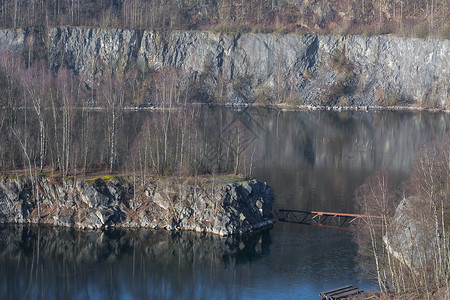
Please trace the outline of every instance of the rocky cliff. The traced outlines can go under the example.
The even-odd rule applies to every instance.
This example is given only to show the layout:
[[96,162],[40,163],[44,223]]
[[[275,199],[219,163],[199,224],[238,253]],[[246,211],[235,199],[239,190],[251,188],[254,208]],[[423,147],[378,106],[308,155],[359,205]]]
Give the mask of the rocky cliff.
[[250,231],[272,225],[274,221],[271,212],[273,199],[271,187],[255,180],[249,181],[220,180],[215,182],[191,183],[168,179],[152,181],[137,185],[132,181],[124,179],[68,180],[63,181],[59,178],[41,177],[34,181],[22,176],[5,178],[0,180],[0,223],[35,223],[91,229],[110,227],[134,227],[163,228],[169,230],[189,230],[214,233],[222,236]]
[[[108,67],[122,70],[136,65],[158,70],[164,67],[175,67],[186,72],[195,80],[200,80],[203,89],[212,97],[222,97],[229,102],[238,103],[257,101],[267,92],[274,98],[289,99],[297,104],[332,105],[339,103],[350,105],[417,103],[427,106],[448,107],[450,95],[450,40],[432,40],[410,39],[386,36],[369,37],[357,36],[337,36],[253,34],[226,34],[202,32],[176,32],[164,33],[150,31],[78,28],[68,27],[64,28],[52,28],[48,30],[46,46],[50,63],[54,70],[64,66],[86,75],[89,81]],[[1,48],[5,49],[11,44],[17,52],[25,49],[27,38],[23,31],[1,30],[0,34]]]
[[412,270],[416,271],[425,266],[433,264],[438,247],[439,240],[436,236],[433,214],[429,202],[418,197],[410,196],[400,202],[396,210],[394,217],[390,223],[388,234],[383,237],[384,242],[393,256],[406,265]]

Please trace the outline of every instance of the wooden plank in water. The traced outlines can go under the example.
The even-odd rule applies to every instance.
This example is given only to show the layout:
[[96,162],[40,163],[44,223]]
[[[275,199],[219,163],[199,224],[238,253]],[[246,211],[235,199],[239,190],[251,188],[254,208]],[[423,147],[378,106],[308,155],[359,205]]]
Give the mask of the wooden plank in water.
[[363,290],[356,288],[354,289],[349,291],[336,294],[332,295],[330,299],[344,299],[349,297],[354,296],[358,294],[363,293]]
[[331,299],[328,297],[330,293],[335,293],[333,292],[347,290],[350,288],[353,288],[353,286],[349,285],[348,286],[344,286],[330,290],[325,291],[320,293],[319,294],[322,299]]
[[340,216],[344,217],[363,218],[371,218],[381,219],[384,217],[380,216],[376,216],[360,214],[344,213],[326,212],[314,211],[309,212],[312,214],[327,216]]
[[327,294],[341,290],[350,288],[354,288],[353,287],[352,285],[346,285],[348,286],[344,286],[330,290],[320,293],[323,294]]
[[319,294],[322,298],[323,299],[331,300],[336,299],[342,299],[353,296],[364,292],[360,289],[351,285],[347,285],[349,286],[345,286],[331,290],[326,291]]
[[311,211],[300,210],[288,209],[279,209],[279,212],[292,213],[310,214],[314,215],[325,216],[331,216],[336,217],[340,216],[343,217],[364,218],[370,218],[381,219],[384,217],[380,216],[376,216],[360,214],[346,213],[331,212]]
[[352,286],[350,287],[349,288],[336,291],[331,292],[326,294],[329,298],[326,299],[334,299],[335,296],[345,293],[350,292],[356,289],[358,289]]

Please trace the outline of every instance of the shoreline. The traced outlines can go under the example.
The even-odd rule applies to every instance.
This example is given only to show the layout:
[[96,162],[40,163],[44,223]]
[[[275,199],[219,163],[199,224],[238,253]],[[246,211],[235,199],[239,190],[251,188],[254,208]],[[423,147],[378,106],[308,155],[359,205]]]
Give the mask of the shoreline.
[[391,106],[369,105],[343,106],[327,106],[305,105],[293,106],[282,104],[275,104],[263,105],[252,103],[248,104],[241,104],[243,105],[235,104],[220,104],[217,106],[234,107],[254,107],[271,108],[278,109],[284,111],[368,111],[416,111],[441,112],[446,114],[450,113],[450,109],[436,108],[429,108],[413,106]]
[[[338,106],[302,105],[293,106],[282,103],[280,104],[265,104],[251,103],[239,104],[227,103],[223,104],[215,103],[190,103],[188,104],[184,104],[172,107],[161,107],[149,106],[137,107],[127,106],[116,110],[121,110],[129,112],[150,111],[176,111],[181,110],[187,107],[208,106],[212,106],[230,108],[262,108],[275,109],[283,111],[367,111],[365,112],[374,111],[424,111],[436,113],[441,113],[450,114],[450,108],[446,109],[442,108],[432,108],[413,106],[392,106],[370,105]],[[106,111],[108,108],[98,107],[72,107],[71,110],[84,111]],[[24,106],[16,109],[19,110],[25,110]],[[1,107],[2,109],[6,109],[6,107]],[[51,109],[50,107],[43,109]],[[29,110],[34,109],[30,107]]]

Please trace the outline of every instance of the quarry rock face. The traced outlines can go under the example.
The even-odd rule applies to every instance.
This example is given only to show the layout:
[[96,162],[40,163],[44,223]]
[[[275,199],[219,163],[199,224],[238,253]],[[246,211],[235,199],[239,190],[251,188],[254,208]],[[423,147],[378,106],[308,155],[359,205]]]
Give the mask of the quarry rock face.
[[[190,79],[198,80],[207,95],[212,98],[217,97],[219,84],[221,96],[230,104],[243,104],[256,101],[261,93],[269,91],[273,97],[291,97],[296,104],[311,105],[338,105],[343,96],[350,105],[396,104],[401,103],[411,105],[419,103],[425,106],[447,107],[449,103],[450,69],[450,41],[382,36],[369,37],[357,36],[326,36],[287,34],[228,34],[186,31],[161,32],[136,30],[65,27],[48,29],[46,33],[47,39],[45,46],[50,65],[55,72],[64,66],[85,76],[87,84],[92,84],[105,70],[122,71],[135,67],[159,70],[165,67],[174,67],[186,73]],[[0,51],[11,50],[19,53],[26,52],[30,34],[20,29],[16,30],[5,29],[0,31]]]
[[[224,97],[230,103],[244,103],[256,100],[260,91],[268,89],[274,95],[281,92],[296,98],[298,104],[313,105],[323,104],[324,95],[336,102],[344,94],[330,91],[335,85],[348,85],[345,95],[355,105],[372,105],[377,101],[402,100],[413,104],[418,102],[441,106],[448,106],[450,79],[450,40],[428,40],[383,36],[370,37],[356,36],[338,36],[255,34],[225,34],[205,32],[176,31],[167,33],[133,30],[78,28],[49,28],[48,35],[48,48],[50,63],[55,70],[64,66],[86,75],[88,79],[100,75],[106,65],[121,71],[134,64],[156,70],[166,67],[174,67],[184,71],[194,78],[203,78],[208,93],[213,96],[219,82],[225,84]],[[0,39],[20,50],[19,44],[27,39],[10,30],[1,30]]]

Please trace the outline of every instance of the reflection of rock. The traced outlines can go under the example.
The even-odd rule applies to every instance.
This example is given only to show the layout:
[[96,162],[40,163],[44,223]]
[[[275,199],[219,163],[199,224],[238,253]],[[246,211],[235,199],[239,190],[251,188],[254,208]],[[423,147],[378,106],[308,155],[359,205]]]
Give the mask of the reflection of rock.
[[[4,178],[0,183],[0,223],[37,223],[93,229],[112,226],[119,227],[139,227],[162,228],[170,230],[190,230],[227,235],[249,231],[273,225],[273,217],[271,213],[273,199],[271,187],[255,180],[242,182],[233,181],[228,183],[216,184],[204,183],[204,185],[183,183],[168,179],[148,183],[143,191],[133,191],[133,185],[125,179],[113,179],[106,181],[98,179],[91,183],[82,180],[61,182],[54,178],[40,177],[35,187],[26,177]],[[39,195],[39,207],[35,201]]]
[[417,197],[411,196],[401,202],[397,208],[396,212],[391,224],[389,235],[384,237],[384,241],[388,249],[395,257],[408,266],[414,269],[422,266],[430,262],[431,257],[433,257],[436,244],[436,237],[433,224],[434,224],[432,212],[428,204],[423,200]]
[[134,255],[143,256],[149,259],[156,265],[170,265],[175,257],[183,264],[219,264],[226,263],[237,264],[255,260],[268,255],[270,251],[271,240],[269,231],[262,231],[251,234],[238,235],[223,237],[215,235],[190,232],[169,232],[160,230],[146,229],[132,230],[115,229],[92,231],[82,231],[74,229],[50,227],[3,225],[0,229],[0,257],[6,257],[19,260],[39,245],[40,256],[45,259],[51,259],[55,257],[62,257],[67,261],[74,261],[81,265],[87,263],[108,261],[113,262],[124,259],[124,257]]

